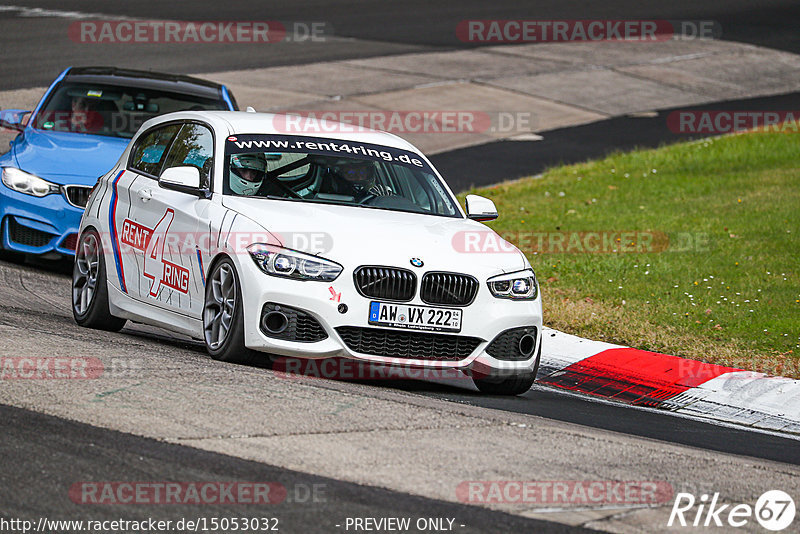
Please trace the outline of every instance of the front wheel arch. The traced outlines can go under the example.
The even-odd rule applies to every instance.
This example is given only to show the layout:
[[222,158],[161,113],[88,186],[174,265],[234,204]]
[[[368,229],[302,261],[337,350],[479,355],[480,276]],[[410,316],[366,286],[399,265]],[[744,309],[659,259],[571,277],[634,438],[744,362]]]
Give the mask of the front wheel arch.
[[[244,346],[244,303],[242,295],[241,277],[235,260],[226,253],[219,253],[209,265],[204,294],[203,309],[201,318],[203,323],[203,341],[210,356],[216,360],[233,363],[250,364],[257,360],[259,353]],[[235,300],[231,317],[231,323],[224,340],[218,347],[212,347],[208,340],[207,327],[207,309],[210,303],[209,298],[213,290],[212,285],[219,266],[224,263],[229,264],[234,274],[235,290]]]

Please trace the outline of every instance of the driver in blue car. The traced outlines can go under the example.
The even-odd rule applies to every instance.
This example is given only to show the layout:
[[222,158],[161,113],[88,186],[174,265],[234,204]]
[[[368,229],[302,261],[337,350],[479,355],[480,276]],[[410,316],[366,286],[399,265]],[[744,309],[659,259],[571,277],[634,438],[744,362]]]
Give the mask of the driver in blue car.
[[94,133],[100,131],[103,126],[103,119],[100,113],[96,111],[93,104],[87,97],[78,96],[71,99],[71,111],[69,117],[69,131],[87,133]]

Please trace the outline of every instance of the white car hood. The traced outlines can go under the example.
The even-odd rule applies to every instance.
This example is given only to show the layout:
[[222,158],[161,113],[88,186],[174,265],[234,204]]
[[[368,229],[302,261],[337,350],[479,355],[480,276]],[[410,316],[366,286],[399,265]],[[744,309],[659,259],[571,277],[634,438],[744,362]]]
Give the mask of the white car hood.
[[[439,270],[472,274],[480,278],[527,268],[527,262],[519,251],[484,225],[467,219],[434,216],[368,208],[225,196],[222,201],[224,206],[239,213],[270,232],[286,247],[324,257],[352,269],[360,265],[375,265],[396,266],[415,270],[409,260],[419,257],[424,263],[421,271]],[[480,242],[489,245],[480,247],[483,252],[472,249],[466,251],[463,245],[465,232],[477,235]]]

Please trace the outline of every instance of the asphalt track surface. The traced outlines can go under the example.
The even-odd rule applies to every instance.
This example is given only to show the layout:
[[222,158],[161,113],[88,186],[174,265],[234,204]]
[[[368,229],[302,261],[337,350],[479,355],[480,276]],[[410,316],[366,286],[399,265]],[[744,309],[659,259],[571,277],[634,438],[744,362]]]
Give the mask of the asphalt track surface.
[[[383,380],[378,382],[350,381],[354,384],[367,384],[372,387],[393,389],[454,402],[544,418],[682,445],[796,465],[800,465],[800,448],[796,439],[729,426],[725,426],[674,415],[654,409],[636,408],[536,385],[524,395],[514,397],[488,396],[467,389],[446,384],[405,380]],[[65,289],[69,287],[71,265],[68,261],[56,262],[23,260],[0,255],[0,272],[25,266],[40,272],[25,278],[24,291],[34,297],[28,303],[15,303],[14,309],[40,315],[42,324],[53,322],[52,328],[65,321],[67,332],[84,332],[65,317],[69,310],[56,314],[48,313],[49,303],[38,301],[37,295],[43,295],[62,281]],[[165,339],[169,344],[198,353],[201,357],[205,357],[205,350],[200,342],[188,342],[177,336],[173,340]],[[0,307],[0,325],[18,321],[7,316],[11,311]],[[148,333],[132,332],[134,336],[150,337]]]
[[434,385],[405,381],[385,385],[446,400],[505,411],[542,417],[570,423],[673,443],[722,452],[760,458],[789,464],[800,465],[800,449],[796,440],[750,431],[744,429],[713,424],[669,414],[653,409],[640,409],[608,402],[598,402],[584,396],[571,394],[536,385],[525,394],[515,397],[489,397],[441,385]]
[[[127,2],[31,0],[13,3],[14,9],[5,9],[0,2],[0,35],[4,35],[0,55],[0,90],[48,85],[65,66],[109,64],[125,67],[187,73],[210,72],[388,55],[420,51],[447,50],[477,46],[459,41],[454,30],[459,21],[471,19],[623,19],[712,20],[722,28],[721,38],[800,53],[800,7],[795,0],[775,0],[764,2],[715,0],[701,3],[684,0],[671,2],[616,0],[588,5],[578,1],[520,2],[505,0],[494,2],[446,0],[442,2],[408,1],[363,1],[354,3],[327,0],[320,2],[226,2],[224,12],[215,1],[192,2],[191,12],[184,5],[153,1]],[[648,147],[700,137],[669,132],[666,119],[669,108],[649,117],[617,117],[585,125],[542,132],[543,141],[499,141],[433,155],[431,160],[456,191],[538,173],[552,166],[602,157],[612,151]],[[324,42],[288,42],[273,44],[89,44],[73,42],[68,36],[68,26],[78,20],[69,15],[72,11],[92,20],[99,15],[155,20],[279,20],[289,27],[294,23],[324,22],[334,36]],[[725,110],[795,110],[800,104],[800,93],[730,101],[680,109]],[[25,7],[55,10],[58,16],[36,16],[33,11],[20,11]]]
[[[71,20],[54,17],[20,17],[17,11],[0,11],[0,35],[4,35],[0,56],[0,90],[46,85],[65,65],[109,64],[189,73],[241,69],[475,46],[455,39],[454,25],[464,19],[588,19],[592,18],[714,20],[723,27],[723,38],[800,53],[800,9],[795,1],[748,2],[737,0],[654,2],[618,1],[589,4],[578,1],[522,2],[514,1],[393,1],[260,3],[228,1],[221,12],[219,2],[195,1],[188,13],[185,4],[154,1],[112,3],[95,0],[70,2],[44,1],[16,1],[14,5],[163,20],[243,20],[328,21],[338,38],[324,43],[287,43],[262,47],[246,45],[176,45],[95,46],[69,42],[65,32]],[[81,517],[87,508],[68,501],[62,487],[77,480],[189,479],[194,480],[256,479],[281,480],[289,484],[327,483],[329,501],[309,507],[286,502],[280,510],[288,532],[321,530],[331,518],[350,516],[455,516],[474,531],[513,532],[568,529],[560,525],[323,478],[176,445],[172,445],[0,405],[4,429],[0,436],[0,454],[4,484],[0,485],[1,517]],[[376,386],[504,411],[530,415],[693,447],[800,465],[800,451],[796,440],[705,423],[646,410],[639,410],[536,387],[520,398],[487,397],[442,385],[401,382]],[[492,183],[504,178],[534,174],[551,165],[601,156],[611,150],[653,145],[686,138],[667,132],[664,110],[652,118],[622,117],[580,127],[546,132],[541,142],[501,142],[439,155],[433,161],[457,187]],[[127,517],[157,515],[159,519],[191,515],[222,516],[243,510],[142,507],[124,510]],[[794,109],[798,103],[797,93],[742,102],[719,103],[702,109]],[[31,265],[46,277],[62,277],[66,288],[69,282],[59,266]],[[119,510],[112,507],[91,509],[92,518],[118,518]],[[0,306],[0,320],[15,312]],[[62,317],[51,316],[52,320],[67,327]]]
[[[76,423],[26,410],[0,405],[0,417],[4,425],[3,437],[0,441],[4,483],[0,486],[1,517],[37,520],[42,517],[53,519],[77,519],[88,515],[95,521],[122,519],[138,521],[154,518],[160,521],[217,517],[278,518],[280,532],[303,533],[342,531],[347,517],[410,517],[413,521],[426,517],[450,517],[463,526],[458,532],[589,532],[584,529],[426,498],[291,471],[240,459]],[[279,503],[193,505],[139,504],[132,508],[123,504],[88,504],[72,502],[65,490],[80,482],[124,481],[267,481],[280,483],[286,490],[286,500]]]
[[455,190],[463,191],[475,186],[484,186],[497,183],[504,180],[535,175],[555,166],[580,162],[603,157],[615,151],[626,151],[638,148],[654,148],[664,144],[687,141],[718,134],[694,134],[672,133],[667,126],[667,116],[674,111],[716,111],[723,110],[778,111],[800,108],[800,93],[794,92],[783,95],[725,101],[696,106],[657,110],[653,116],[617,117],[588,124],[542,132],[540,141],[499,141],[433,155],[429,159]]
[[[58,417],[0,404],[3,430],[0,434],[1,516],[7,519],[60,519],[125,520],[230,517],[279,517],[282,532],[340,532],[336,526],[349,517],[454,517],[463,532],[567,532],[573,530],[562,525],[385,489],[251,461],[70,421],[70,405],[82,413],[101,396],[116,390],[88,397],[70,384],[18,384],[3,385],[28,391],[12,400],[16,406],[54,406],[48,397],[60,390],[68,394]],[[676,453],[676,446],[695,456],[692,450],[719,451],[744,467],[761,459],[773,462],[771,468],[791,472],[800,462],[800,449],[797,440],[705,423],[651,410],[634,409],[537,386],[523,396],[511,398],[485,396],[448,385],[408,381],[339,382],[318,385],[314,398],[322,400],[322,391],[328,388],[369,401],[392,395],[442,400],[455,406],[472,405],[521,420],[543,433],[549,420],[566,423],[580,432],[604,441],[608,431],[634,443],[644,438],[667,458]],[[137,376],[137,384],[175,376],[208,384],[208,372],[219,373],[229,387],[216,394],[242,392],[245,398],[262,388],[272,403],[269,368],[247,368],[211,361],[200,343],[131,325],[119,334],[84,330],[74,324],[65,305],[69,288],[69,263],[20,263],[0,254],[0,328],[5,332],[31,332],[29,342],[15,337],[4,355],[48,355],[48,339],[58,339],[60,354],[84,355],[86,349],[141,358],[146,372]],[[95,505],[72,502],[67,491],[77,483],[106,481],[193,482],[268,481],[281,483],[291,495],[304,496],[315,484],[323,488],[323,498],[315,501],[296,497],[276,505]],[[192,395],[175,396],[178,387],[166,396],[176,419],[182,419],[184,406],[200,401]],[[602,465],[621,461],[598,456],[596,466],[581,464],[579,469],[591,474]],[[147,405],[131,404],[137,418],[147,423]],[[218,412],[220,427],[229,427],[230,405]],[[279,380],[290,392],[304,386]],[[304,435],[302,420],[292,422],[300,436]],[[124,400],[113,403],[131,416]],[[546,458],[559,453],[556,449],[536,454]],[[227,436],[231,430],[220,428],[219,433]],[[414,448],[413,440],[403,445]],[[308,452],[298,451],[298,459]],[[641,457],[643,464],[653,459]],[[269,404],[276,411],[281,405]]]
[[91,65],[104,64],[187,73],[208,72],[357,58],[429,50],[444,50],[479,46],[458,40],[455,29],[459,21],[475,19],[526,19],[549,20],[593,19],[702,20],[715,21],[722,30],[721,38],[800,53],[800,9],[795,0],[712,0],[701,2],[694,0],[611,0],[604,2],[573,0],[522,1],[516,0],[445,0],[434,2],[426,0],[306,0],[293,2],[229,0],[223,3],[213,0],[198,0],[190,2],[164,2],[157,0],[130,2],[38,0],[20,0],[8,5],[139,18],[147,20],[280,21],[285,23],[319,21],[329,24],[336,38],[325,42],[301,42],[264,45],[252,44],[127,44],[99,45],[72,42],[67,35],[67,27],[75,19],[21,15],[18,11],[0,11],[0,34],[4,37],[0,53],[0,90],[46,85],[67,65]]

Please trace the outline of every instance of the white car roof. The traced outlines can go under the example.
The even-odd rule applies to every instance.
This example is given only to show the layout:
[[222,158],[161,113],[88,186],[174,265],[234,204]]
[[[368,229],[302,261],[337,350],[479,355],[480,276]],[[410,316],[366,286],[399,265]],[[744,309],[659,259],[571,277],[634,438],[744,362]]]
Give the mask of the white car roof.
[[209,123],[216,130],[226,130],[228,134],[269,134],[314,137],[343,140],[350,140],[402,149],[420,153],[418,149],[404,139],[390,133],[335,121],[315,120],[321,126],[317,128],[311,127],[312,121],[309,121],[308,131],[296,132],[286,127],[281,127],[287,115],[283,114],[234,111],[184,111],[162,115],[148,121],[142,126],[142,130],[163,122],[181,119],[194,119]]

